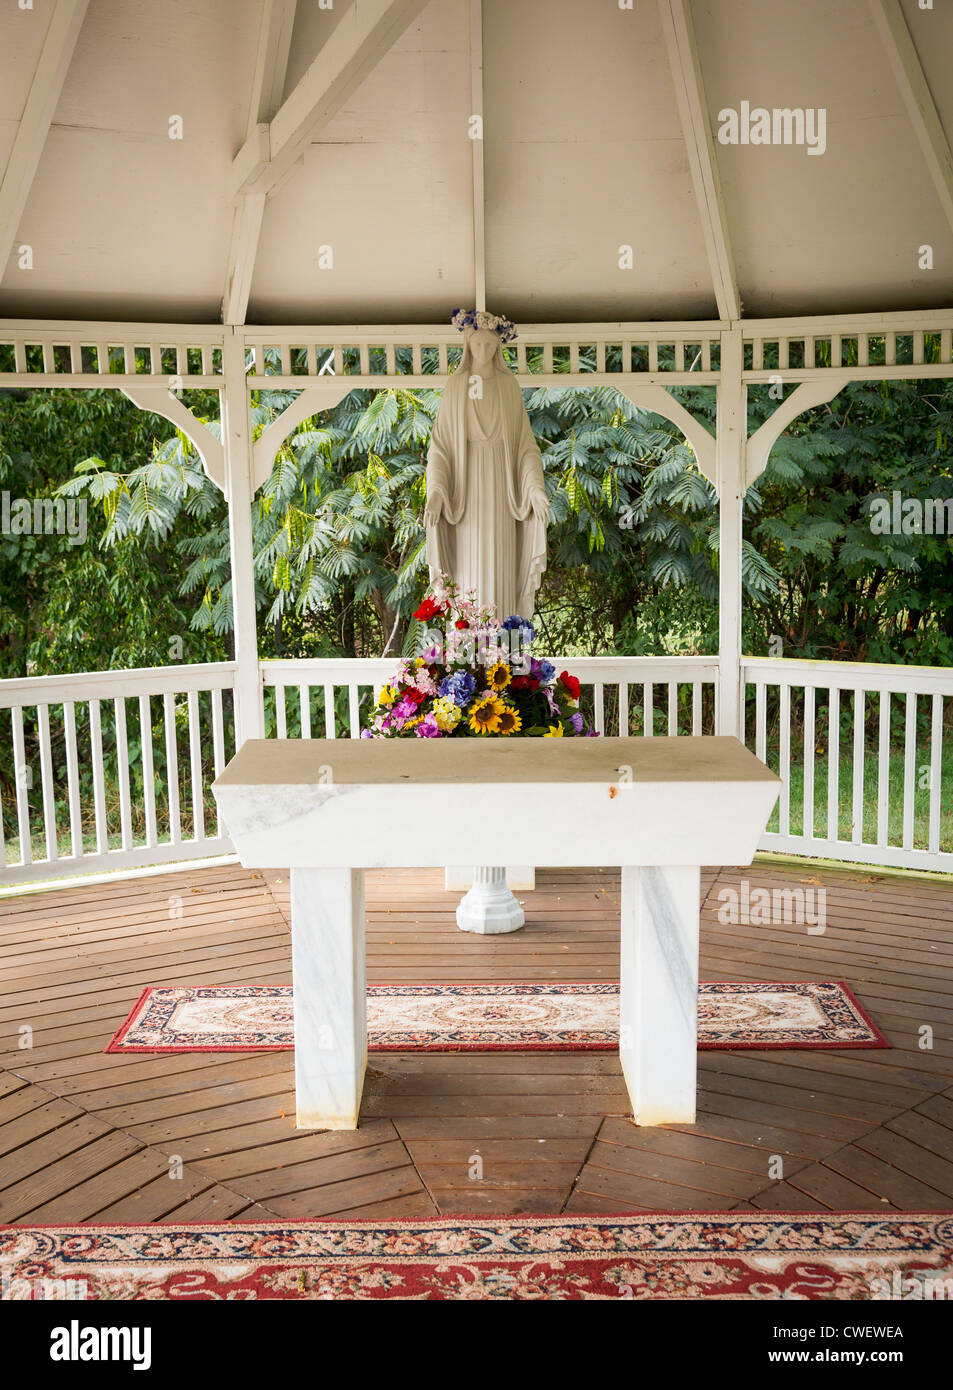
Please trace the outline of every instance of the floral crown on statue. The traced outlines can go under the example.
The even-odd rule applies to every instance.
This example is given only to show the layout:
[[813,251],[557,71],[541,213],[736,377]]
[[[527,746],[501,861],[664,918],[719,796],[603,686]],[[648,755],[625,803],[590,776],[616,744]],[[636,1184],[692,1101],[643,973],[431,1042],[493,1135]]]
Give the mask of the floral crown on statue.
[[460,332],[466,328],[477,329],[487,329],[496,333],[505,344],[517,338],[517,329],[515,324],[505,317],[492,314],[486,311],[455,309],[451,317],[451,322]]

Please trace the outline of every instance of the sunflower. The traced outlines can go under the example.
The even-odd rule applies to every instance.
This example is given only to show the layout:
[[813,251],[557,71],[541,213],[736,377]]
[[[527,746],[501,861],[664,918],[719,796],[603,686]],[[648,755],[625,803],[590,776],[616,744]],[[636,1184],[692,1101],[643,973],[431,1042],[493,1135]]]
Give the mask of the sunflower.
[[542,736],[546,737],[563,737],[563,727],[561,723],[556,724],[550,725],[548,732]]
[[500,717],[504,712],[505,708],[501,701],[492,697],[488,697],[472,705],[469,721],[469,727],[476,734],[494,734],[500,731]]
[[516,710],[508,706],[504,705],[499,718],[499,733],[504,736],[511,735],[519,732],[522,726],[522,719]]
[[487,671],[487,679],[490,689],[494,691],[501,691],[509,684],[512,674],[510,666],[502,659],[495,662]]

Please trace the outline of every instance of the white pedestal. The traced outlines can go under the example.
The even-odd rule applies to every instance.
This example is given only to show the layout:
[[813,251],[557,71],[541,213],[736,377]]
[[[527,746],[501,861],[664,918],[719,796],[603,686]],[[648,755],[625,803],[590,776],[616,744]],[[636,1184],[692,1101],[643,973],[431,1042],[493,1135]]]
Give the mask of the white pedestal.
[[700,871],[698,867],[622,867],[620,994],[620,1059],[637,1124],[694,1123],[696,1104],[698,971],[700,896]]
[[[535,866],[507,866],[505,872],[506,886],[513,891],[535,891]],[[473,885],[474,871],[472,866],[450,866],[445,869],[445,890],[467,892]]]
[[299,1129],[357,1129],[367,1055],[364,878],[362,869],[291,867],[291,901],[295,1056],[296,1124]]
[[506,883],[506,872],[504,868],[479,866],[473,869],[473,884],[458,906],[456,912],[457,923],[461,930],[483,934],[500,934],[515,931],[524,925],[525,915]]

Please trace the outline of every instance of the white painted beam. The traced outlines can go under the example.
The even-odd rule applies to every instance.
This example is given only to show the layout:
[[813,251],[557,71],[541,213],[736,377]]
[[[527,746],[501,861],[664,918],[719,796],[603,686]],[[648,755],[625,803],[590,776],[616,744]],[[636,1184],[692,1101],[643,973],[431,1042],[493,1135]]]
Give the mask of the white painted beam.
[[[31,86],[0,186],[0,275],[6,265],[39,163],[88,5],[88,0],[56,0]],[[38,23],[38,17],[26,11],[18,22]]]
[[[269,121],[280,106],[286,78],[297,0],[264,0],[245,142],[233,166],[233,175],[240,178],[242,186],[253,183],[265,168],[270,157]],[[240,192],[235,200],[225,280],[222,319],[227,324],[245,323],[264,210],[265,194]]]
[[659,8],[685,141],[689,165],[711,272],[718,313],[722,320],[736,320],[741,316],[740,302],[710,123],[689,0],[659,0]]
[[226,332],[223,350],[222,429],[226,478],[235,655],[236,747],[240,748],[246,739],[264,737],[262,686],[259,670],[251,508],[254,495],[252,431],[245,362],[246,352],[241,330]]
[[270,157],[266,167],[256,174],[247,172],[247,156],[240,150],[233,171],[233,194],[270,192],[285,176],[323,127],[327,124],[424,7],[428,0],[354,0],[304,75],[275,114],[269,129]]
[[472,160],[473,250],[475,299],[474,306],[478,311],[486,309],[485,218],[485,166],[483,62],[483,19],[482,0],[469,0],[471,88],[471,117],[479,116],[480,134],[478,139],[471,136]]
[[721,376],[718,386],[716,454],[719,503],[719,666],[717,712],[717,734],[741,737],[742,556],[746,437],[746,388],[742,377],[743,345],[741,329],[724,332],[721,342]]
[[[953,154],[922,68],[915,46],[898,0],[869,0],[872,16],[894,74],[948,223],[953,231]],[[924,11],[924,24],[930,24],[930,12]]]

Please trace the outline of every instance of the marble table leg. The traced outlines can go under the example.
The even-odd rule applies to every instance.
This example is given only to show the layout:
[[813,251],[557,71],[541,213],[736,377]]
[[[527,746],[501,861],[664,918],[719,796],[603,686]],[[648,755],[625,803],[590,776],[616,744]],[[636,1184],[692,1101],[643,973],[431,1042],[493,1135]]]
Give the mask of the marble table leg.
[[694,1122],[696,1103],[700,869],[696,867],[622,867],[620,1007],[620,1058],[637,1125]]
[[291,911],[295,1052],[296,1122],[298,1129],[357,1129],[367,1055],[364,870],[340,868],[291,868]]

